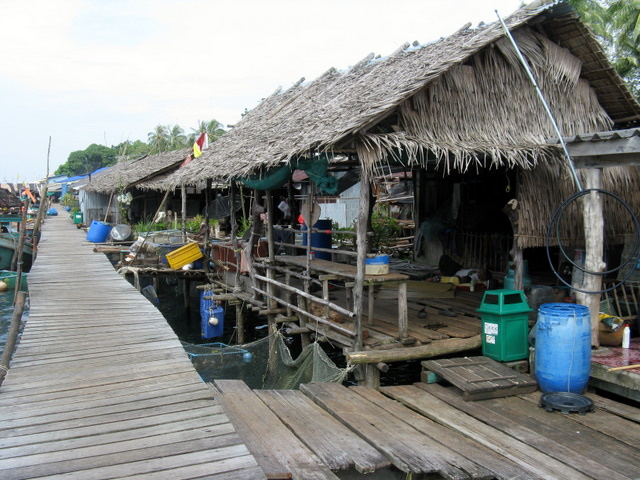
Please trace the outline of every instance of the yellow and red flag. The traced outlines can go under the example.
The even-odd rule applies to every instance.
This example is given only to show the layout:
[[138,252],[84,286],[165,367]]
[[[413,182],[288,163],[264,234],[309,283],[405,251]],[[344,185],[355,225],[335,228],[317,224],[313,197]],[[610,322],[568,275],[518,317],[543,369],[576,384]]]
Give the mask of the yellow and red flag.
[[197,157],[201,156],[203,151],[208,148],[208,137],[206,132],[203,132],[198,138],[194,144],[193,147],[194,154],[194,158],[199,158]]

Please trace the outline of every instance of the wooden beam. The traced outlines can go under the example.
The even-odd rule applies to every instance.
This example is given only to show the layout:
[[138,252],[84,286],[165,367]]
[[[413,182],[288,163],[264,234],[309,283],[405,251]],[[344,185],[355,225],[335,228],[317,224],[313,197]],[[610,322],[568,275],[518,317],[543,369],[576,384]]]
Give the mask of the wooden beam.
[[402,361],[430,358],[441,355],[477,349],[481,347],[482,343],[481,335],[477,335],[469,338],[456,338],[441,340],[425,345],[413,347],[398,348],[390,350],[371,350],[346,353],[347,361],[352,364],[367,364],[371,363],[375,364],[382,362],[388,363]]

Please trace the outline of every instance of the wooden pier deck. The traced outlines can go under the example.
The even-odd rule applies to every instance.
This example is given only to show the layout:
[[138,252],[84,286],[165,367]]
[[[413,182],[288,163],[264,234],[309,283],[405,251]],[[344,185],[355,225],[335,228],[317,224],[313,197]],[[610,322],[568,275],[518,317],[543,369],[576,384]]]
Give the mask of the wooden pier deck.
[[265,476],[207,386],[198,376],[176,336],[158,310],[116,273],[104,255],[93,253],[91,245],[84,244],[84,233],[73,226],[67,214],[48,218],[44,227],[37,260],[29,276],[30,312],[23,335],[0,393],[0,478],[4,480],[40,478],[89,479],[125,478],[164,479],[261,479]]
[[[596,407],[587,414],[550,412],[538,407],[540,392],[476,401],[466,401],[456,388],[422,383],[373,389],[324,383],[302,385],[300,390],[251,390],[240,380],[218,380],[213,387],[219,392],[217,396],[248,446],[269,478],[320,479],[336,478],[320,474],[317,464],[323,463],[334,471],[351,471],[349,478],[440,480],[541,480],[632,480],[640,478],[640,416],[639,409],[589,393]],[[355,476],[352,472],[361,472],[363,477]]]

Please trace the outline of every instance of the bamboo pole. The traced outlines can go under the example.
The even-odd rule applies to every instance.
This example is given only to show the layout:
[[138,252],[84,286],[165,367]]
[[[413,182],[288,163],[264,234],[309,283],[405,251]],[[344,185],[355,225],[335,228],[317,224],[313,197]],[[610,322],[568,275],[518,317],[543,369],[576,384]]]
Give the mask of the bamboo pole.
[[346,355],[348,363],[356,365],[367,364],[376,364],[380,362],[388,363],[401,361],[425,359],[447,354],[477,349],[481,347],[482,343],[481,335],[477,335],[469,338],[454,338],[436,341],[429,344],[415,347],[411,347],[397,348],[389,350],[371,350],[352,352]]
[[297,294],[311,301],[330,308],[342,314],[351,318],[355,316],[355,313],[337,305],[328,300],[317,297],[292,286],[283,284],[274,279],[266,277],[256,274],[256,278],[269,284],[276,285],[283,289]]
[[631,365],[623,366],[611,368],[607,369],[607,372],[620,371],[632,369],[640,368],[640,364],[633,364]]
[[21,320],[24,309],[26,297],[26,292],[21,291],[16,294],[12,319],[10,327],[0,361],[0,386],[1,386],[10,367],[11,358],[12,358],[17,340]]
[[[348,329],[339,325],[337,325],[330,321],[317,316],[292,304],[289,304],[284,300],[274,296],[273,299],[278,303],[298,313],[315,321],[320,324],[331,327],[333,329],[352,337],[356,334],[356,333]],[[253,289],[265,297],[269,297],[269,293],[256,287]]]

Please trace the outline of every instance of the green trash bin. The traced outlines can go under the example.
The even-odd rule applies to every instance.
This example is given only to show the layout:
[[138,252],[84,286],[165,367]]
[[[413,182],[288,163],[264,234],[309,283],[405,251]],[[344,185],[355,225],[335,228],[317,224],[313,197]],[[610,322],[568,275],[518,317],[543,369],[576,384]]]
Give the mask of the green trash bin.
[[526,359],[529,355],[528,335],[529,331],[528,318],[528,313],[532,311],[523,292],[518,290],[489,290],[485,291],[480,307],[477,311],[481,313],[482,325],[482,354],[497,361],[512,361]]
[[73,223],[76,224],[82,224],[83,222],[83,213],[81,212],[75,212],[73,215]]

